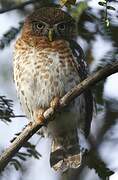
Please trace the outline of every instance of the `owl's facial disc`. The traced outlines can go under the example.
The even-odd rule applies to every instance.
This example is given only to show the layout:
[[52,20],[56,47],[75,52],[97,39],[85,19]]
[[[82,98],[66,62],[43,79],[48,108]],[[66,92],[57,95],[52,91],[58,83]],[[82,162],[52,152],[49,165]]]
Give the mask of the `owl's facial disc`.
[[[40,8],[38,9],[30,15],[28,17],[25,23],[26,27],[28,26],[29,27],[29,31],[31,35],[38,37],[46,37],[49,41],[53,41],[61,39],[63,39],[67,40],[67,41],[76,37],[76,25],[75,21],[70,15],[63,11],[59,8],[55,7],[43,7],[45,8]],[[26,35],[28,31],[26,28]]]

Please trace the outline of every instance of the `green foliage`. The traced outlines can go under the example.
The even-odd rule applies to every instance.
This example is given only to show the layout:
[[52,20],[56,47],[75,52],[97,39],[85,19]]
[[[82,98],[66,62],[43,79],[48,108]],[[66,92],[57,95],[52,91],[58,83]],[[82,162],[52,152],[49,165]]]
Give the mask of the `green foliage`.
[[11,116],[15,115],[14,114],[13,111],[12,107],[13,109],[13,101],[9,99],[8,99],[4,96],[0,96],[0,120],[1,120],[5,122],[11,122]]
[[83,2],[85,1],[81,2],[81,1],[73,8],[75,9],[70,9],[70,11],[72,15],[75,19],[78,19],[88,7],[88,6],[87,2]]
[[65,6],[70,7],[71,5],[75,5],[76,1],[77,0],[60,0],[60,4],[61,6]]
[[22,27],[22,22],[20,22],[19,25],[19,27],[17,28],[12,27],[11,29],[4,34],[2,39],[0,39],[0,49],[2,49],[10,44],[12,40],[14,40],[17,35],[21,29]]
[[20,162],[16,159],[13,158],[10,163],[11,166],[12,164],[15,168],[17,170],[21,169],[22,166],[21,166]]
[[[23,146],[21,150],[17,153],[16,154],[12,160],[11,158],[10,165],[13,165],[17,171],[18,170],[21,169],[22,166],[21,161],[26,161],[28,157],[32,158],[31,157],[38,159],[41,157],[40,153],[36,150],[36,146],[33,144],[29,142],[26,142]],[[13,117],[17,117],[13,112],[13,101],[9,99],[8,99],[4,96],[0,96],[0,118],[3,122],[7,123],[5,122],[11,122],[11,118]],[[20,133],[18,133],[17,132],[16,137],[15,137],[11,140],[11,144],[13,142]]]
[[107,6],[107,9],[115,11],[116,9],[112,6]]
[[107,10],[110,10],[115,11],[116,10],[113,6],[109,5],[108,4],[108,0],[100,0],[102,1],[98,2],[99,5],[105,7],[105,18],[104,16],[105,19],[104,20],[107,27],[109,27],[110,23],[108,16],[108,14]]
[[[20,151],[17,153],[16,154],[12,160],[11,158],[10,165],[13,165],[14,166],[16,170],[22,169],[22,161],[26,161],[29,157],[30,158],[40,159],[41,155],[36,149],[36,145],[33,144],[29,142],[26,142],[22,147]],[[16,137],[11,141],[12,143],[16,138]],[[21,133],[16,134],[18,135]]]
[[105,163],[101,160],[98,154],[95,150],[90,150],[90,151],[85,153],[84,156],[87,166],[91,169],[95,169],[95,170],[98,175],[102,180],[106,180],[107,178],[113,174],[114,174],[114,172],[107,168]]
[[110,10],[114,10],[115,11],[116,10],[113,6],[107,5],[108,1],[107,0],[103,0],[97,3],[101,6],[103,6]]
[[102,1],[98,2],[99,5],[102,6],[106,6],[106,1]]

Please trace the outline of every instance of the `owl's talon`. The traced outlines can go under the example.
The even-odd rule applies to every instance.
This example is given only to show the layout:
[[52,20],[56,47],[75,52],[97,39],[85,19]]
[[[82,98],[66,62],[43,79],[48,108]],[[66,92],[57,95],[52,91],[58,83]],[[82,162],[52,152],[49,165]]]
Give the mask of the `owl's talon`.
[[45,110],[40,108],[40,110],[39,108],[36,112],[36,116],[35,121],[38,123],[43,124],[45,119],[43,115],[43,114]]
[[45,119],[43,115],[39,115],[36,120],[38,123],[43,124]]
[[59,97],[55,97],[55,99],[54,97],[50,103],[50,108],[51,106],[54,110],[58,107],[59,107],[60,102],[60,98]]

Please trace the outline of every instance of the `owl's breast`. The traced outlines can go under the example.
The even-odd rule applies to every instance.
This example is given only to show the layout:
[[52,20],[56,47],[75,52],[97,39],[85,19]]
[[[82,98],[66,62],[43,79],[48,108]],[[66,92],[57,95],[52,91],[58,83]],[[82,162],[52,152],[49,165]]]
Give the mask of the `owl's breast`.
[[35,81],[34,88],[38,91],[36,92],[40,91],[41,97],[37,96],[39,97],[38,103],[40,104],[42,102],[44,103],[43,106],[49,106],[49,104],[48,103],[56,96],[62,97],[64,94],[78,83],[79,83],[80,79],[77,72],[75,66],[74,68],[73,59],[74,58],[71,53],[71,52],[68,48],[62,49],[56,49],[46,48],[48,49],[41,50],[41,51],[36,53],[36,59],[34,67],[35,74],[34,76],[34,80],[33,84]]
[[24,101],[24,96],[28,103],[29,108],[33,109],[39,107],[48,107],[50,103],[51,100],[56,96],[62,97],[65,93],[73,87],[80,82],[80,78],[76,69],[75,65],[75,61],[70,48],[69,47],[67,43],[63,44],[61,40],[60,42],[55,43],[50,47],[40,48],[30,47],[24,50],[23,51],[23,47],[18,52],[17,49],[15,53],[14,64],[14,76],[18,92],[19,92],[21,101]]

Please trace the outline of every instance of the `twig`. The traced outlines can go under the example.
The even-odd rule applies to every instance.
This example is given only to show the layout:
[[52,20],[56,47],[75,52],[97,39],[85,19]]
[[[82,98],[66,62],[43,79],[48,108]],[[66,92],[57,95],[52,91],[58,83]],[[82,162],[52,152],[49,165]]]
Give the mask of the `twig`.
[[6,116],[0,116],[0,120],[1,119],[14,118],[20,118],[25,117],[26,119],[26,116],[24,115],[14,115],[8,116],[4,115]]
[[24,2],[17,5],[15,5],[11,7],[8,9],[9,8],[2,9],[0,10],[0,14],[5,13],[9,11],[16,10],[17,9],[21,9],[30,4],[32,4],[38,2],[37,0],[30,0],[25,2]]
[[[1,155],[0,160],[0,171],[4,170],[4,169],[10,161],[15,154],[16,153],[17,153],[20,148],[26,143],[29,138],[33,136],[42,126],[46,125],[50,122],[50,118],[54,113],[53,109],[50,106],[44,113],[44,115],[45,121],[41,124],[37,122],[33,122],[28,124],[27,126],[22,132],[13,142],[10,146],[10,147],[5,150]],[[69,104],[70,100],[71,101],[82,93],[88,88],[89,88],[94,85],[101,80],[105,79],[105,78],[114,73],[118,72],[118,62],[115,62],[105,67],[87,78],[75,87],[70,90],[65,96],[60,99],[60,109],[64,107]],[[58,110],[57,108],[56,110]]]

